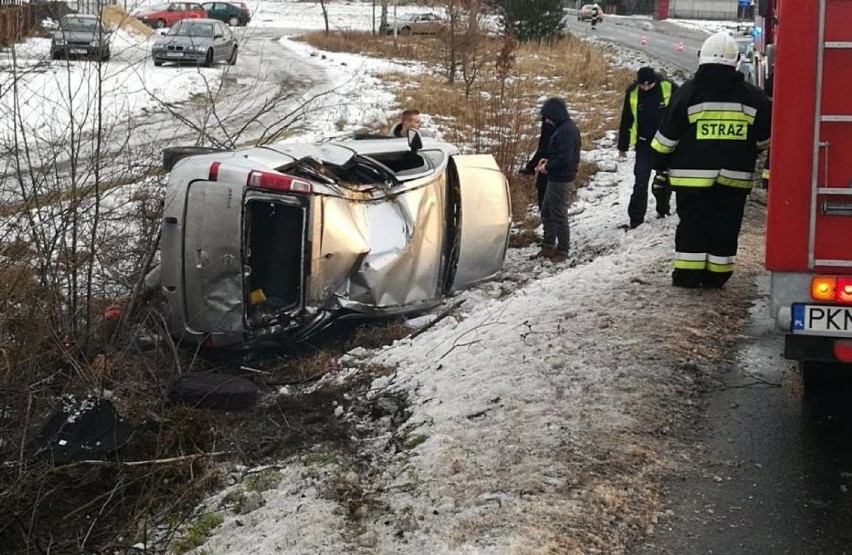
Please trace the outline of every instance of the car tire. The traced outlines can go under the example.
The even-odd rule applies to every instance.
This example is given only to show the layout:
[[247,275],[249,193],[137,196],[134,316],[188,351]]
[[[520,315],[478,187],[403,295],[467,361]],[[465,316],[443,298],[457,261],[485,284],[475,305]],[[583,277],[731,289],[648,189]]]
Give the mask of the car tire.
[[235,16],[231,16],[228,21],[229,26],[234,27],[235,27],[239,26],[240,22],[239,23],[239,18]]
[[163,65],[163,62],[161,61],[154,61],[154,65],[158,67]]
[[165,20],[160,19],[158,20],[157,20],[155,24],[155,28],[160,29],[164,28],[166,27],[166,23]]
[[204,67],[212,67],[213,63],[213,51],[212,49],[208,49],[203,63]]
[[232,52],[232,54],[229,60],[229,64],[231,65],[235,65],[237,60],[237,56],[238,50],[236,46],[235,46]]
[[219,152],[219,149],[208,147],[194,147],[184,146],[182,147],[168,147],[162,150],[162,162],[163,168],[167,171],[171,171],[178,161],[191,156]]
[[258,393],[258,387],[252,382],[243,378],[229,375],[210,372],[200,372],[180,375],[171,382],[168,389],[168,395],[171,402],[187,404],[195,408],[205,408],[223,410],[246,410],[252,408],[256,404]]
[[410,27],[404,27],[400,30],[399,34],[402,35],[407,35],[411,34],[412,31]]

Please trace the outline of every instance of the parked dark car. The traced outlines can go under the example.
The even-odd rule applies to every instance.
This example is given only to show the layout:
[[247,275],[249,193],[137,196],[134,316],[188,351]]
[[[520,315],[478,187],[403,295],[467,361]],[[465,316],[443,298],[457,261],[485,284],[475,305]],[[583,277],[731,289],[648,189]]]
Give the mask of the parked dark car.
[[238,46],[234,36],[229,27],[220,21],[211,19],[187,19],[179,22],[170,29],[167,34],[157,38],[152,48],[152,57],[155,65],[159,66],[166,62],[183,63],[190,63],[209,67],[218,62],[226,62],[232,65],[236,63]]
[[251,15],[249,9],[245,3],[236,4],[228,2],[206,2],[201,5],[206,10],[208,18],[220,20],[228,24],[232,27],[247,25],[251,20]]
[[171,27],[181,20],[188,19],[198,19],[207,17],[206,12],[200,4],[191,2],[172,2],[156,5],[135,14],[135,17],[143,23],[154,28],[160,28]]
[[95,15],[74,14],[64,16],[59,20],[58,27],[53,33],[50,52],[53,59],[70,58],[78,57],[101,61],[109,60],[111,53],[110,49],[112,33]]
[[412,129],[407,138],[376,138],[318,143],[289,143],[196,155],[204,149],[187,149],[171,169],[164,207],[158,284],[167,304],[170,330],[177,339],[212,347],[234,348],[303,340],[339,318],[389,316],[424,310],[439,305],[446,296],[493,276],[502,268],[512,221],[508,182],[491,154],[464,155],[452,144],[425,139]]

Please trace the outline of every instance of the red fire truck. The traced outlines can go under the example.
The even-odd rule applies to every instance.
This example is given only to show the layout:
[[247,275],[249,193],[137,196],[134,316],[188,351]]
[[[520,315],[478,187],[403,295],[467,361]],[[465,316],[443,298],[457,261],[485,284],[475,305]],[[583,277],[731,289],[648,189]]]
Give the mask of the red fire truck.
[[767,198],[766,267],[771,273],[771,309],[778,325],[785,330],[785,357],[801,361],[805,380],[827,366],[823,362],[852,363],[852,0],[769,0],[760,2],[763,49],[773,45],[773,115],[770,165],[773,170]]

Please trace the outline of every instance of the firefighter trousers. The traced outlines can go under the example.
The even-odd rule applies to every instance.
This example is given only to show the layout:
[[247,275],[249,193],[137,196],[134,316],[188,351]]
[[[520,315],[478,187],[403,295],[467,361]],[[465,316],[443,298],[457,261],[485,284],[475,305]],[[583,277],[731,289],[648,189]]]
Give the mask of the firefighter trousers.
[[672,279],[673,285],[683,287],[701,287],[718,288],[723,286],[733,273],[738,245],[738,237],[742,222],[748,190],[735,188],[717,183],[708,188],[686,189],[680,188],[676,191],[678,222],[675,238],[676,249]]

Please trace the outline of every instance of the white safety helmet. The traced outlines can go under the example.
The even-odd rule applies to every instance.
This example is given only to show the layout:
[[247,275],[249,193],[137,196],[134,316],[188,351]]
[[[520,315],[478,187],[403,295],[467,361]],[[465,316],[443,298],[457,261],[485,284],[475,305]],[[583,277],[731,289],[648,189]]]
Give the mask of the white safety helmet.
[[699,52],[699,65],[710,64],[721,64],[736,67],[739,57],[739,50],[735,40],[726,32],[721,31],[714,34],[705,40]]

